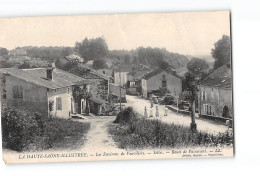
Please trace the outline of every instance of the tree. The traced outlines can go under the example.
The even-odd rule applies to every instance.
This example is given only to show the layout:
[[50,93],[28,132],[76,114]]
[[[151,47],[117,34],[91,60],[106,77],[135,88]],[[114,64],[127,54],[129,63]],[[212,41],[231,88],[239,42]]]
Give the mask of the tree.
[[130,57],[130,55],[129,54],[125,54],[124,59],[124,64],[128,65],[131,64]]
[[169,68],[170,66],[170,64],[169,63],[162,60],[163,61],[159,61],[159,68],[165,70]]
[[29,62],[25,62],[21,65],[17,67],[20,69],[27,69],[32,68]]
[[209,65],[205,60],[197,58],[192,58],[187,64],[187,69],[193,73],[199,73],[204,71],[208,69],[209,69]]
[[4,56],[8,55],[8,50],[5,48],[0,48],[0,56]]
[[70,47],[67,47],[63,48],[61,52],[63,57],[71,55],[73,53],[73,49]]
[[102,59],[96,59],[98,60],[94,60],[93,64],[93,68],[97,70],[100,69],[106,68],[107,67],[106,62]]
[[197,130],[197,126],[195,122],[195,103],[197,96],[198,88],[196,79],[196,75],[190,72],[187,72],[184,77],[184,79],[187,85],[185,91],[182,92],[180,96],[180,99],[184,100],[188,100],[190,102],[191,114],[191,122],[190,126],[192,131],[196,131]]
[[76,42],[75,46],[75,50],[83,57],[85,62],[89,61],[90,60],[94,60],[99,59],[107,55],[108,51],[108,47],[104,38],[98,37],[100,38],[90,39],[90,40],[86,38],[81,42]]
[[221,39],[217,41],[214,45],[214,47],[211,51],[212,56],[215,60],[214,65],[214,69],[216,69],[223,65],[224,65],[230,62],[231,60],[231,48],[230,37],[226,35],[223,35]]

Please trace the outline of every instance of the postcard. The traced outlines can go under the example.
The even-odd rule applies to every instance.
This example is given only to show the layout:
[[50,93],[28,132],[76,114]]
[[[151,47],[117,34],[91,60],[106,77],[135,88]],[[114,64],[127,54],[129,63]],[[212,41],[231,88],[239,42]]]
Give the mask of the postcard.
[[234,130],[232,73],[230,11],[208,11],[206,12],[188,12],[90,15],[0,18],[0,65],[1,93],[1,118],[3,158],[6,164],[21,163],[63,162],[80,161],[121,160],[191,158],[209,158],[234,157]]

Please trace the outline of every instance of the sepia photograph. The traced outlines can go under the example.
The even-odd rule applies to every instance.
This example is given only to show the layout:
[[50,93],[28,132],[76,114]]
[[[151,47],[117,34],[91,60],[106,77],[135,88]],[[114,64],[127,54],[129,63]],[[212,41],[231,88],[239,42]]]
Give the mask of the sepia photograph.
[[155,159],[195,158],[218,158],[234,156],[234,128],[233,95],[231,18],[230,11],[203,11],[195,12],[147,13],[55,16],[0,18],[0,44],[1,120],[3,159],[6,164],[19,163],[67,162],[76,161],[132,160]]

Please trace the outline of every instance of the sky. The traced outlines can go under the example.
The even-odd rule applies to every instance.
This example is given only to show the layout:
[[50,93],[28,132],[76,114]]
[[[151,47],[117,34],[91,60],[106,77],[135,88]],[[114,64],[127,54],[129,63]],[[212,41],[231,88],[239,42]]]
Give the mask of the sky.
[[230,16],[229,11],[218,11],[214,12],[189,12],[167,13],[154,13],[132,14],[93,15],[77,16],[63,16],[41,17],[0,18],[0,47],[4,47],[10,50],[20,46],[74,46],[76,41],[82,41],[85,37],[89,38],[104,37],[110,50],[119,49],[124,49],[129,50],[134,49],[140,46],[147,47],[154,47],[165,48],[169,51],[186,55],[210,55],[211,50],[214,46],[214,43],[220,39],[224,35],[230,36]]

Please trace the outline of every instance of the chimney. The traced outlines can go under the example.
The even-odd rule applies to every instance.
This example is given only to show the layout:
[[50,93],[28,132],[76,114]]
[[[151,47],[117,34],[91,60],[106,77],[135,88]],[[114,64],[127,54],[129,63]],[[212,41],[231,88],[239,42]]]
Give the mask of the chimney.
[[47,77],[48,79],[53,80],[53,72],[55,68],[55,63],[54,62],[50,65],[52,66],[47,67],[46,71]]

